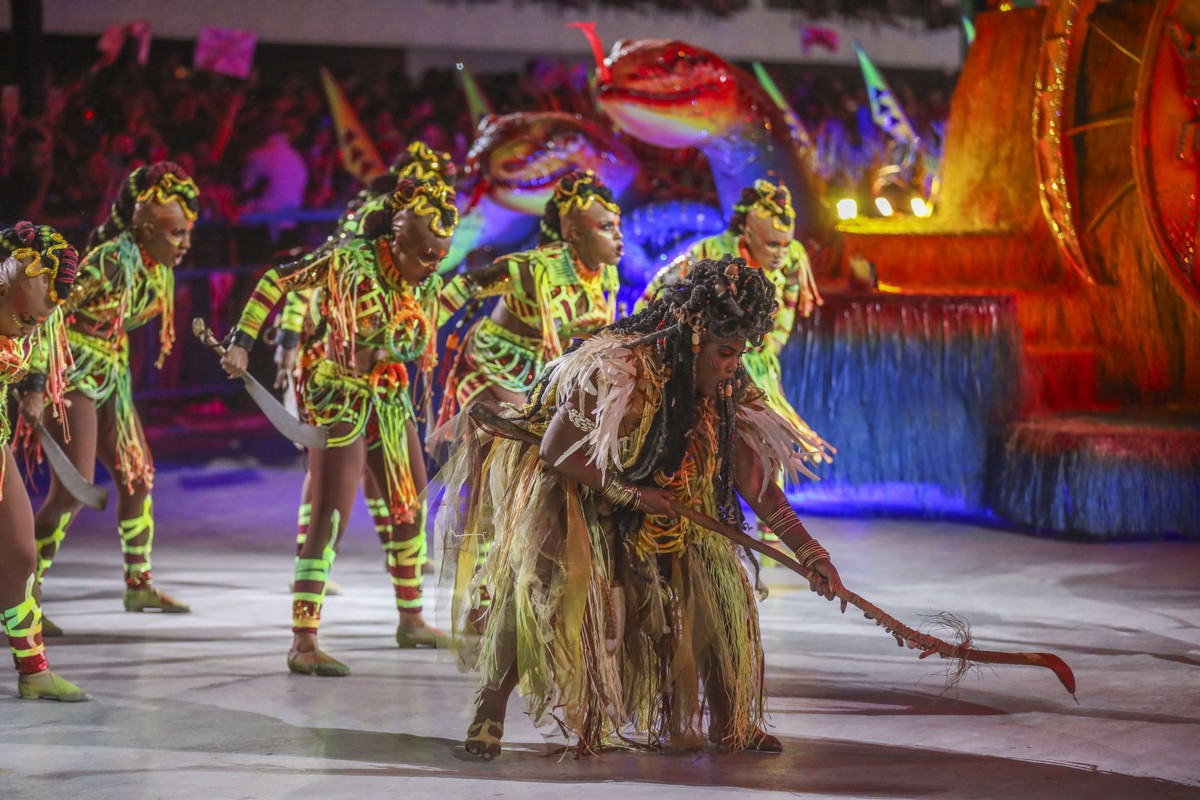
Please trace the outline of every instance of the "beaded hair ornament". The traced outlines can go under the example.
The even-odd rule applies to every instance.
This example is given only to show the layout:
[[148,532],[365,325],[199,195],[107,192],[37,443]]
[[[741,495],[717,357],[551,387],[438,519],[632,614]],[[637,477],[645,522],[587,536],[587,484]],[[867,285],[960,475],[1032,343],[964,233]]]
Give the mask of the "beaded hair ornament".
[[439,180],[448,183],[458,173],[450,154],[445,152],[438,153],[422,141],[414,141],[405,149],[410,160],[402,166],[394,165],[396,179],[410,178]]
[[453,189],[443,181],[434,177],[419,179],[409,177],[401,179],[391,198],[390,206],[393,213],[403,210],[408,210],[421,217],[429,217],[429,223],[433,232],[439,237],[447,238],[452,235],[458,222],[458,213],[456,205],[456,195]]
[[[727,255],[720,260],[711,262],[723,278],[721,287],[716,293],[705,298],[702,305],[698,305],[692,293],[665,291],[658,299],[668,303],[666,317],[675,319],[675,324],[660,329],[645,339],[662,341],[666,335],[677,330],[690,329],[692,353],[699,353],[703,338],[709,333],[710,327],[716,327],[712,334],[721,338],[745,338],[757,344],[768,329],[775,309],[773,303],[769,313],[761,315],[749,314],[738,309],[739,282],[746,267],[745,260]],[[727,317],[712,316],[714,311]]]
[[49,293],[53,304],[61,304],[66,297],[60,296],[59,288],[64,289],[64,295],[73,283],[78,264],[78,254],[59,232],[48,226],[38,226],[23,220],[2,234],[3,250],[8,250],[11,256],[19,259],[30,258],[30,262],[25,268],[25,275],[30,278],[45,274],[49,276],[51,283]]
[[598,203],[614,214],[621,214],[620,206],[607,200],[594,190],[602,185],[592,169],[578,172],[577,177],[566,176],[555,186],[554,201],[561,218],[574,210],[586,211],[594,203]]
[[776,229],[785,232],[791,230],[795,220],[795,213],[792,204],[790,191],[783,185],[777,186],[764,179],[757,179],[751,188],[754,198],[746,197],[751,193],[746,191],[733,208],[735,214],[743,214],[752,213],[769,218]]
[[136,172],[130,178],[132,192],[135,196],[138,203],[154,202],[158,204],[165,204],[177,198],[185,216],[190,222],[197,219],[197,203],[199,191],[193,180],[186,176],[182,177],[172,172],[167,172],[158,180],[138,193],[135,182]]

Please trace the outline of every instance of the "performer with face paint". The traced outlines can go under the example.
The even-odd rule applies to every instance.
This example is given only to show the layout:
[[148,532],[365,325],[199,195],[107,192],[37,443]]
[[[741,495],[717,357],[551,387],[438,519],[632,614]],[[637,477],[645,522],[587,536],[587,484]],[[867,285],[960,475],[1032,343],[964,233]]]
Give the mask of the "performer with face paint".
[[89,696],[74,684],[50,671],[42,640],[41,610],[33,591],[37,561],[32,508],[9,446],[11,428],[7,415],[9,387],[21,380],[29,361],[32,340],[36,339],[46,355],[47,371],[26,385],[49,397],[57,416],[64,413],[64,374],[67,356],[66,334],[59,306],[72,292],[79,256],[55,229],[20,221],[14,228],[0,232],[0,391],[4,391],[0,408],[0,618],[18,673],[18,694],[23,699],[50,699],[71,702],[89,700]]
[[[825,445],[792,407],[782,388],[779,356],[791,335],[797,315],[809,317],[815,306],[822,303],[805,249],[795,238],[795,216],[788,188],[762,180],[743,190],[727,230],[721,234],[701,240],[657,274],[647,287],[634,310],[641,310],[665,286],[683,279],[695,263],[705,259],[718,259],[726,255],[744,259],[749,267],[761,269],[774,286],[779,308],[772,328],[760,346],[749,349],[741,361],[751,381],[763,394],[768,405],[813,441]],[[773,544],[779,542],[779,537],[759,521],[762,539]]]
[[[118,489],[117,514],[126,583],[124,610],[134,612],[156,609],[169,613],[185,613],[191,609],[156,587],[151,580],[151,554],[155,525],[151,495],[154,473],[153,461],[133,398],[129,358],[129,332],[157,319],[160,327],[157,366],[161,366],[174,344],[174,269],[190,247],[192,228],[198,213],[198,188],[185,171],[174,162],[161,162],[135,170],[123,184],[109,217],[92,235],[73,294],[63,306],[73,366],[68,372],[69,400],[65,418],[46,420],[46,427],[86,480],[93,479],[97,457],[113,477]],[[50,490],[36,517],[39,587],[81,505],[52,474]],[[31,390],[21,398],[21,415],[32,425],[43,418],[44,394]]]
[[[468,730],[467,751],[487,760],[499,755],[508,696],[517,687],[535,723],[555,722],[579,754],[611,744],[678,749],[696,748],[707,738],[730,750],[779,751],[781,743],[763,730],[763,657],[754,592],[731,542],[675,514],[674,501],[741,527],[740,495],[760,516],[774,521],[786,542],[817,575],[811,588],[831,600],[841,581],[827,553],[810,537],[770,476],[781,470],[808,473],[805,464],[819,447],[767,406],[739,363],[747,345],[757,346],[772,328],[776,291],[763,272],[728,257],[721,261],[701,260],[684,279],[665,288],[643,312],[611,325],[551,363],[523,410],[506,415],[534,440],[478,429],[459,440],[442,474],[444,490],[436,527],[446,543],[457,635],[472,636],[481,585],[493,592],[476,665],[483,675],[475,718]],[[475,548],[494,533],[494,544],[481,570],[476,568]]]
[[309,452],[310,519],[294,572],[293,643],[286,662],[292,672],[325,676],[348,676],[350,668],[318,649],[318,629],[328,576],[365,468],[379,487],[386,487],[388,507],[398,525],[417,527],[425,478],[423,456],[415,425],[416,415],[409,392],[407,365],[414,361],[427,382],[436,360],[437,304],[442,282],[435,269],[448,250],[457,219],[454,191],[442,181],[403,178],[385,206],[364,217],[358,235],[342,232],[337,244],[265,273],[245,308],[221,364],[231,376],[240,376],[246,369],[249,350],[269,313],[284,293],[319,288],[320,315],[327,333],[305,349],[300,362],[302,405],[305,420],[328,430],[329,449]]
[[[442,636],[424,620],[423,566],[426,562],[425,509],[423,504],[414,521],[404,521],[408,507],[390,508],[386,487],[378,484],[368,469],[363,472],[362,485],[366,503],[385,554],[399,616],[396,638],[397,645],[403,648],[436,646]],[[455,167],[448,153],[437,153],[421,142],[413,142],[378,183],[367,188],[349,204],[328,244],[335,245],[344,233],[351,237],[360,236],[365,221],[387,209],[398,181],[405,178],[439,180],[451,185],[455,175]],[[295,376],[300,353],[319,343],[313,336],[320,328],[323,320],[320,289],[289,292],[281,317],[275,359],[278,367],[275,388],[286,388]],[[311,476],[306,473],[298,517],[297,552],[302,549],[307,538],[312,513]],[[409,450],[410,463],[403,468],[424,476],[423,450]],[[383,446],[376,427],[369,430],[367,445],[369,451]],[[412,403],[398,396],[382,397],[379,402]],[[333,594],[335,583],[329,580],[325,594]],[[380,359],[388,357],[386,351],[380,350],[377,355]],[[422,476],[417,490],[424,490],[424,480]],[[382,184],[389,181],[391,186],[384,190]],[[426,396],[432,387],[425,385]]]
[[574,337],[592,333],[615,319],[619,278],[616,266],[623,252],[619,209],[611,193],[591,171],[575,171],[561,177],[541,221],[539,248],[502,257],[486,267],[457,276],[447,284],[442,296],[443,319],[447,319],[471,300],[500,296],[491,316],[478,321],[466,332],[460,354],[451,369],[438,422],[441,426],[476,400],[522,405],[545,364],[559,356]]

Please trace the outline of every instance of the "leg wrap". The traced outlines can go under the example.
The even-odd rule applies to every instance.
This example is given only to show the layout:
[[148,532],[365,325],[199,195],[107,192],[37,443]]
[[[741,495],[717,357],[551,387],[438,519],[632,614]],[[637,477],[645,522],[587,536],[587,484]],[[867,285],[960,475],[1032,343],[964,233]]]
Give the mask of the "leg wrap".
[[312,508],[311,503],[301,503],[298,510],[297,521],[297,536],[296,540],[297,552],[298,554],[307,539],[308,529],[311,522],[311,514]]
[[48,669],[41,633],[41,615],[39,606],[32,596],[32,588],[36,577],[31,574],[26,584],[24,599],[18,606],[0,612],[0,617],[17,670],[21,674],[34,674]]
[[391,539],[393,524],[392,516],[384,498],[366,497],[366,503],[374,524],[375,530],[380,541],[386,550]]
[[[394,588],[397,608],[403,612],[416,613],[422,611],[423,603],[423,579],[421,571],[424,539],[423,532],[419,529],[408,539],[389,542],[386,546],[388,568]],[[400,535],[400,528],[396,528],[395,535]]]
[[293,633],[315,633],[319,627],[321,609],[323,604],[325,588],[336,553],[334,547],[337,537],[341,514],[335,510],[332,515],[332,534],[320,558],[307,558],[297,557],[295,562],[293,604]]
[[34,540],[37,551],[36,579],[39,586],[43,581],[43,576],[51,565],[65,537],[67,529],[73,517],[71,512],[62,514],[54,531],[50,535]]
[[151,581],[151,552],[154,533],[154,522],[151,496],[144,499],[142,512],[139,516],[118,521],[123,556],[126,582],[129,588],[136,589],[149,585]]

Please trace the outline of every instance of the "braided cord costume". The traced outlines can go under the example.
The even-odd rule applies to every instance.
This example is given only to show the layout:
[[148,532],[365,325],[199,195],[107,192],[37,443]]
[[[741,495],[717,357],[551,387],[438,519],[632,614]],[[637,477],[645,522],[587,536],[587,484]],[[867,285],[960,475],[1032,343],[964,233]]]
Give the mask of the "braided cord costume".
[[[301,411],[309,423],[329,428],[345,423],[348,430],[330,438],[327,446],[337,449],[365,436],[369,447],[384,449],[387,506],[385,510],[397,522],[418,523],[423,513],[409,463],[407,424],[417,418],[409,388],[408,364],[415,362],[427,388],[436,360],[436,319],[441,280],[435,273],[417,288],[380,273],[394,268],[387,239],[346,238],[331,248],[325,248],[293,263],[269,270],[259,282],[238,323],[236,339],[253,343],[272,308],[286,291],[306,300],[290,304],[285,312],[285,330],[299,331],[306,319],[315,320],[328,330],[325,339],[308,338],[301,352]],[[414,542],[395,543],[388,551],[399,607],[420,609],[420,559],[423,536]],[[316,630],[324,593],[296,592],[294,630]],[[334,553],[331,545],[320,559],[297,559],[296,581],[327,582]],[[356,371],[353,359],[354,349],[368,347],[384,354],[366,374]],[[301,523],[307,529],[306,508],[301,507]]]
[[[119,476],[115,476],[129,492],[134,483],[153,484],[154,470],[136,427],[133,410],[132,378],[129,366],[129,333],[156,319],[160,322],[159,353],[155,363],[159,368],[171,351],[175,340],[174,317],[174,273],[171,267],[149,261],[128,231],[91,250],[83,260],[75,289],[63,309],[70,322],[67,335],[74,364],[67,374],[70,390],[80,392],[100,406],[113,402],[117,427]],[[80,327],[89,328],[89,333],[81,332]],[[40,357],[34,367],[40,371]]]
[[558,357],[573,337],[591,332],[614,321],[619,278],[615,265],[605,265],[593,273],[581,265],[568,243],[554,242],[535,249],[508,255],[479,271],[458,275],[446,285],[441,298],[442,322],[448,319],[469,301],[498,295],[514,317],[539,334],[527,335],[508,330],[486,316],[473,324],[464,338],[460,358],[464,366],[454,387],[447,387],[438,424],[448,421],[458,410],[466,407],[491,384],[521,395],[529,393],[546,363]]
[[[496,689],[514,659],[520,674],[519,690],[535,723],[556,722],[581,750],[637,741],[651,746],[694,747],[702,742],[706,703],[699,691],[703,672],[715,671],[725,689],[729,720],[723,743],[735,750],[746,747],[762,724],[764,709],[763,659],[754,592],[732,543],[687,521],[637,515],[632,529],[623,529],[608,501],[544,463],[535,445],[479,433],[458,443],[442,476],[447,498],[464,498],[462,503],[442,503],[436,529],[447,545],[446,578],[453,588],[455,633],[471,636],[470,610],[478,606],[483,585],[492,592],[492,602],[477,664],[485,688]],[[663,401],[667,374],[652,345],[632,345],[630,335],[604,331],[557,361],[547,376],[541,403],[521,424],[542,436],[561,404],[595,408],[591,415],[571,414],[572,424],[587,432],[579,446],[603,473],[630,467],[645,444],[655,415]],[[749,442],[769,475],[781,470],[807,473],[803,461],[815,447],[751,391],[736,409],[736,436]],[[673,476],[655,475],[655,483],[672,491],[677,499],[710,515],[719,516],[714,486],[718,455],[716,399],[704,399],[683,465]],[[481,570],[476,572],[477,551],[493,534],[494,543]],[[629,610],[622,622],[616,606]]]
[[[34,353],[40,354],[43,369],[29,391],[43,391],[49,400],[53,415],[64,419],[66,375],[70,360],[64,316],[60,304],[29,338],[21,339],[0,336],[0,391],[6,400],[0,404],[0,504],[5,500],[3,490],[12,428],[8,415],[8,398],[11,388],[21,380],[32,366]],[[22,600],[14,606],[0,609],[0,626],[3,630],[19,677],[19,696],[33,700],[41,696],[71,701],[89,699],[75,684],[50,673],[43,642],[41,607],[33,591],[37,578],[35,569],[25,579]],[[4,241],[5,254],[17,257],[33,256],[33,260],[25,269],[29,277],[49,273],[51,277],[50,298],[56,303],[62,303],[55,282],[61,272],[75,278],[77,256],[60,234],[42,227],[40,235],[49,245],[43,254],[31,248],[13,247],[10,241]],[[22,221],[16,230],[27,237],[35,227]],[[60,259],[69,250],[69,266]]]
[[[82,261],[74,290],[62,309],[67,321],[66,336],[73,364],[66,373],[68,392],[79,392],[94,402],[98,410],[111,403],[116,429],[117,483],[131,496],[139,484],[148,492],[153,487],[154,467],[138,425],[133,404],[129,333],[157,319],[159,323],[159,352],[155,365],[160,368],[174,344],[174,272],[170,266],[153,262],[136,243],[132,231],[126,231],[92,249]],[[151,584],[151,553],[154,534],[154,520],[151,496],[147,495],[136,514],[118,520],[127,589],[140,589]],[[53,530],[39,537],[38,583],[42,582],[75,516],[67,512],[54,522]],[[32,370],[39,373],[44,369],[46,348],[40,346],[34,355]]]
[[[424,610],[425,596],[421,573],[428,558],[428,547],[425,534],[425,506],[422,502],[413,520],[411,507],[389,507],[388,499],[367,496],[366,504],[386,557],[397,609],[405,613],[419,613]],[[312,339],[322,323],[322,306],[319,287],[288,292],[278,319],[280,330],[279,344],[284,348],[300,347],[300,363],[319,360],[320,345]],[[391,192],[370,193],[366,190],[357,198],[361,203],[344,213],[337,223],[338,236],[346,237],[361,236],[364,220],[373,213],[390,209]],[[408,167],[393,171],[398,179],[408,176],[439,179],[443,159],[419,141],[409,145],[408,154],[415,159]],[[302,502],[296,523],[296,548],[304,546],[312,516],[312,505]],[[367,450],[374,450],[383,445],[377,425],[367,426]],[[379,402],[411,402],[407,391],[379,398]],[[432,387],[426,373],[422,408],[430,400]],[[410,532],[398,529],[396,522],[417,522]],[[400,468],[405,471],[409,469],[407,460]],[[298,396],[298,404],[305,401]]]
[[[31,337],[24,340],[0,336],[0,390],[4,399],[0,406],[0,447],[8,448],[12,439],[13,429],[7,414],[10,389],[31,371],[38,375],[38,382],[51,402],[54,416],[64,419],[66,375],[71,362],[71,354],[68,344],[68,332],[61,307],[54,310]],[[4,458],[0,458],[0,502],[3,502],[3,486],[6,467]]]

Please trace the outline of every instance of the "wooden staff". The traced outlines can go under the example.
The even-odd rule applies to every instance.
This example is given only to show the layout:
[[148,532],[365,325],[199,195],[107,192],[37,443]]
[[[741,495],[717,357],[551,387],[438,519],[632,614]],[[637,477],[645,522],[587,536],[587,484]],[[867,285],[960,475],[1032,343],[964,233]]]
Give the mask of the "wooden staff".
[[[1072,670],[1061,658],[1051,653],[1033,652],[1008,652],[984,650],[973,647],[969,636],[960,644],[953,644],[905,625],[859,595],[842,586],[834,593],[838,599],[859,609],[867,619],[872,620],[895,638],[898,645],[921,650],[919,658],[923,659],[935,653],[943,658],[956,660],[961,666],[951,680],[957,680],[971,663],[1039,666],[1050,669],[1074,699],[1076,686]],[[788,555],[758,541],[736,528],[673,500],[671,508],[699,526],[722,535],[737,545],[748,548],[775,560],[812,583],[822,578]],[[471,417],[504,438],[518,440],[540,448],[541,438],[512,421],[504,418],[483,404],[475,403],[469,408]]]

